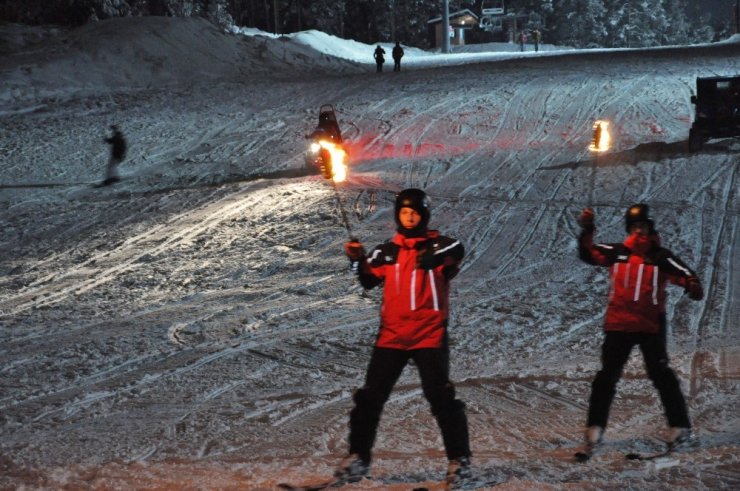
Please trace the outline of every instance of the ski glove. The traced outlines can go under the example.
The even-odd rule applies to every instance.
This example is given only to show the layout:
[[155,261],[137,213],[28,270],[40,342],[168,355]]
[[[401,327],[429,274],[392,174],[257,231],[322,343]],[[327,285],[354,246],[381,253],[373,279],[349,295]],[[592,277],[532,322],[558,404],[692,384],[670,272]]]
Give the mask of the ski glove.
[[447,266],[452,266],[457,262],[453,257],[448,254],[436,254],[431,249],[417,256],[417,269],[432,270],[442,265]]
[[358,262],[363,259],[366,255],[365,249],[359,241],[355,240],[351,240],[345,243],[345,253],[351,262],[354,263]]
[[698,278],[691,276],[693,277],[688,278],[686,284],[685,289],[690,299],[698,301],[703,299],[704,294],[702,286]]
[[580,215],[578,219],[578,222],[582,229],[586,231],[591,231],[591,232],[595,229],[594,220],[594,211],[590,208],[585,208]]

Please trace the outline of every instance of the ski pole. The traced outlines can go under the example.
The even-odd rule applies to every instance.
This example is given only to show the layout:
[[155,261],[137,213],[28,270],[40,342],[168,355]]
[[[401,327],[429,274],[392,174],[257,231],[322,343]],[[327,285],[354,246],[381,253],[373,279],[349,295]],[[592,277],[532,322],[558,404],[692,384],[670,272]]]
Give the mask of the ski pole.
[[591,168],[589,184],[588,205],[589,209],[593,207],[593,196],[595,185],[595,179],[596,171],[598,160],[598,153],[593,156],[591,164]]
[[347,231],[350,241],[358,241],[356,237],[353,236],[351,226],[348,219],[336,184],[332,178],[331,183],[334,190],[340,212],[344,227]]

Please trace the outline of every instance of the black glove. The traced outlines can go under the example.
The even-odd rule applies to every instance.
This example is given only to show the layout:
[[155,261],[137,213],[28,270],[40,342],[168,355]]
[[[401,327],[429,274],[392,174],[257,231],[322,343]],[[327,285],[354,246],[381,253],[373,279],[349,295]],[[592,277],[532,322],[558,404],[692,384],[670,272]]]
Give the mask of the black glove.
[[417,268],[427,270],[431,270],[443,264],[445,257],[443,254],[435,254],[432,250],[428,250],[423,252],[417,256]]
[[349,259],[352,263],[358,262],[367,255],[362,244],[357,240],[351,240],[345,243],[345,253]]
[[690,299],[698,301],[703,299],[704,295],[703,289],[701,284],[697,277],[690,277],[687,281],[685,288],[685,290],[688,295]]
[[582,229],[586,231],[592,231],[595,229],[594,220],[594,211],[590,208],[585,208],[581,213],[578,219],[578,222]]

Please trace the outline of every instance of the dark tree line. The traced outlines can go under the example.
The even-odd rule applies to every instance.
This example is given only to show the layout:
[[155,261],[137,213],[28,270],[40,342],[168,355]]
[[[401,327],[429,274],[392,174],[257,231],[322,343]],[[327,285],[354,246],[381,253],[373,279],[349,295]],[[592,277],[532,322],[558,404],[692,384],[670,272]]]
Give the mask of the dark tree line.
[[[81,25],[92,20],[124,16],[202,16],[221,26],[233,25],[258,28],[270,32],[285,33],[314,29],[338,36],[371,44],[380,41],[397,41],[422,48],[429,47],[428,19],[441,15],[443,0],[0,0],[0,20],[31,24]],[[691,0],[505,0],[507,12],[527,13],[534,12],[543,17],[544,42],[579,47],[638,47],[711,41],[731,34],[730,16],[732,0],[711,0],[710,4],[728,12],[707,12],[704,2]],[[451,12],[468,8],[478,15],[483,4],[494,6],[496,0],[449,0]],[[485,33],[472,32],[469,39],[486,40]]]

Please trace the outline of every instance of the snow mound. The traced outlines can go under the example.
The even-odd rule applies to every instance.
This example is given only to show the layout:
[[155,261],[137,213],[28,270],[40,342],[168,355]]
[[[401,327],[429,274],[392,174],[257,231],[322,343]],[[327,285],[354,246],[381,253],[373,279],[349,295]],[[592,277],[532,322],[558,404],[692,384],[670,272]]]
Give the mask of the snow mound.
[[302,71],[347,72],[356,69],[355,65],[317,52],[305,43],[286,42],[281,38],[239,36],[225,32],[202,18],[129,17],[112,19],[88,24],[52,39],[39,33],[35,43],[18,36],[18,30],[8,26],[0,27],[0,44],[9,55],[0,62],[0,103],[10,103],[91,92],[180,84],[201,81],[246,81],[257,78],[289,78]]
[[[380,45],[385,49],[389,57],[394,45],[393,43],[379,43],[371,45],[348,39],[344,39],[316,30],[309,30],[280,36],[249,28],[236,28],[236,32],[250,36],[266,36],[289,40],[296,45],[304,46],[323,54],[360,63],[374,65],[373,53],[376,46]],[[428,55],[429,53],[418,48],[403,46],[406,57],[413,56]]]

